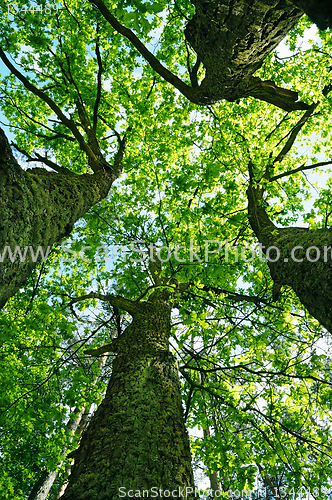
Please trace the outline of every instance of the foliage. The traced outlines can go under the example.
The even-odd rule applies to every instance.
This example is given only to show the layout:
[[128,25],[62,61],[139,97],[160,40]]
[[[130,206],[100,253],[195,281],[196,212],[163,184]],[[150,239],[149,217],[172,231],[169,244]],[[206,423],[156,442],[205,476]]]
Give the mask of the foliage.
[[[86,355],[84,349],[98,347],[114,336],[120,318],[123,329],[129,317],[94,299],[73,305],[71,299],[93,291],[122,295],[133,300],[146,300],[153,283],[145,260],[137,250],[151,254],[151,245],[170,248],[171,256],[166,260],[167,249],[160,250],[164,274],[188,285],[174,304],[171,346],[179,360],[184,404],[188,428],[209,429],[210,435],[191,439],[193,455],[211,472],[218,472],[223,492],[253,488],[258,476],[267,487],[308,488],[329,487],[331,476],[331,353],[329,336],[305,310],[290,289],[284,289],[278,302],[272,302],[272,282],[265,259],[237,259],[234,249],[227,255],[225,241],[241,249],[256,244],[247,217],[248,164],[252,162],[257,180],[261,178],[268,164],[274,177],[299,169],[268,184],[266,198],[271,218],[281,226],[294,225],[300,218],[312,228],[329,227],[331,196],[329,167],[324,167],[325,184],[321,186],[315,173],[316,197],[312,200],[311,181],[300,168],[330,159],[332,97],[325,91],[330,84],[331,32],[320,32],[306,51],[299,45],[309,21],[301,21],[287,39],[291,57],[282,60],[276,53],[268,57],[258,73],[282,86],[293,85],[307,102],[321,102],[298,134],[291,150],[282,156],[282,151],[302,113],[298,111],[288,113],[251,98],[232,103],[222,102],[211,107],[197,108],[155,74],[127,40],[114,30],[89,1],[68,0],[50,15],[35,14],[30,11],[8,14],[11,4],[2,4],[1,47],[16,60],[16,67],[49,96],[73,122],[80,122],[77,100],[83,103],[106,158],[115,152],[117,134],[129,129],[123,176],[114,185],[107,199],[99,203],[76,226],[69,240],[53,250],[49,261],[35,270],[27,285],[0,314],[0,339],[1,401],[0,484],[3,499],[25,499],[43,470],[54,470],[63,458],[63,448],[74,449],[76,444],[65,424],[82,407],[93,410],[101,400],[111,368],[111,355],[101,373],[96,360]],[[1,77],[1,107],[19,149],[36,158],[38,152],[78,174],[88,171],[87,161],[77,141],[44,101],[29,91],[12,74]],[[107,2],[113,14],[155,52],[161,62],[188,81],[187,56],[193,65],[195,55],[186,47],[183,30],[194,9],[188,2],[130,2]],[[51,493],[55,495],[65,476],[68,457]],[[19,0],[16,5],[32,7],[33,1]],[[207,239],[211,242],[207,249],[221,251],[205,256]],[[195,248],[197,257],[191,259],[190,248]],[[110,260],[102,259],[107,247]]]

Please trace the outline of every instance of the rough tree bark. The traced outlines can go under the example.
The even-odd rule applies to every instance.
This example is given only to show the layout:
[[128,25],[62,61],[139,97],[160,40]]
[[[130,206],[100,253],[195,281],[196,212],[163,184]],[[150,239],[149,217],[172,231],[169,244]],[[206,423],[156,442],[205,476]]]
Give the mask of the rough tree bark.
[[[156,290],[146,302],[134,302],[120,298],[109,297],[111,304],[129,312],[133,318],[132,322],[118,339],[113,340],[109,345],[99,349],[86,352],[96,355],[109,351],[116,353],[112,374],[105,398],[92,419],[88,428],[82,438],[81,444],[75,455],[75,463],[63,500],[104,500],[119,499],[119,494],[133,490],[147,490],[156,489],[183,491],[186,487],[194,488],[189,441],[184,423],[177,363],[175,357],[169,352],[170,321],[171,313],[170,292]],[[186,498],[194,498],[194,489],[191,493]]]
[[[326,229],[311,230],[304,228],[291,227],[287,228],[277,228],[269,218],[263,204],[263,190],[250,184],[248,191],[248,206],[249,220],[252,228],[262,247],[264,254],[270,247],[268,264],[274,283],[274,300],[278,298],[279,290],[282,285],[290,286],[294,290],[301,302],[313,317],[317,319],[323,327],[332,333],[332,229]],[[278,250],[280,254],[278,259]]]
[[[302,11],[286,0],[250,0],[198,0],[194,1],[196,12],[185,28],[185,37],[197,54],[197,61],[193,68],[188,68],[190,74],[191,86],[169,71],[142,43],[134,33],[119,22],[101,0],[88,0],[96,6],[111,25],[131,42],[156,72],[180,91],[191,101],[200,105],[209,105],[224,99],[231,101],[250,96],[269,102],[287,111],[299,109],[307,109],[308,105],[302,102],[297,102],[298,96],[297,91],[280,88],[272,81],[264,81],[253,75],[261,66],[265,58],[281,41],[295,25],[303,14]],[[205,77],[199,86],[197,74],[201,62],[205,69]]]
[[[46,254],[47,249],[71,232],[74,223],[88,211],[95,204],[106,197],[113,182],[121,172],[121,155],[116,158],[113,167],[101,168],[92,174],[77,175],[65,169],[61,172],[51,172],[41,168],[35,168],[24,171],[19,165],[14,157],[4,132],[0,128],[0,308],[4,306],[6,302],[25,282],[38,262],[33,259],[30,248],[35,255],[39,245]],[[10,249],[14,255],[16,246],[20,248],[23,257],[10,258]]]
[[205,69],[205,77],[199,88],[198,104],[210,104],[224,99],[231,101],[241,98],[251,96],[271,103],[288,111],[295,109],[306,109],[307,105],[296,101],[298,97],[296,92],[277,87],[272,81],[263,81],[253,75],[261,66],[266,57],[281,41],[295,25],[303,13],[293,5],[285,0],[273,0],[267,3],[260,0],[247,1],[241,0],[196,0],[195,5],[196,12],[194,16],[189,22],[185,30],[185,37],[197,54]]

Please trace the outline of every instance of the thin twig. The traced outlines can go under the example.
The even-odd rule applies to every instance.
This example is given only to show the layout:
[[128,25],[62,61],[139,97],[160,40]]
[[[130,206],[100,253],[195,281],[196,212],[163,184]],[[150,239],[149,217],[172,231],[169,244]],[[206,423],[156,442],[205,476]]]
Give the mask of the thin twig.
[[97,123],[98,114],[98,110],[100,102],[101,97],[102,83],[101,76],[102,78],[103,69],[101,56],[99,42],[99,23],[97,23],[97,35],[98,33],[95,50],[98,64],[97,85],[97,93],[95,102],[94,106],[93,117],[93,126],[92,128],[94,133],[96,133]]

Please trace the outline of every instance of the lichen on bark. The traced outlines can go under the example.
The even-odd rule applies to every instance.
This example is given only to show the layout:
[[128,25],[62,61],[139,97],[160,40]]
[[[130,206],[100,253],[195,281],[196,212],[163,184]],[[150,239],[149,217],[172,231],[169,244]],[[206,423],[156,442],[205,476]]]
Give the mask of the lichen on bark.
[[254,188],[250,185],[248,191],[248,204],[249,222],[259,242],[264,246],[263,253],[269,252],[268,264],[272,278],[277,285],[287,285],[293,289],[301,302],[311,315],[317,319],[322,326],[332,333],[332,229],[310,229],[294,227],[278,228],[270,219],[263,205],[262,190],[258,188]]
[[112,184],[116,177],[111,171],[101,169],[98,173],[78,175],[70,172],[61,173],[53,172],[40,168],[34,168],[25,171],[20,167],[13,154],[4,132],[0,128],[0,308],[4,306],[6,302],[23,285],[40,259],[34,263],[29,249],[26,253],[26,257],[22,263],[18,256],[12,262],[9,255],[8,246],[14,254],[16,246],[20,248],[23,255],[26,248],[32,247],[35,254],[39,245],[46,254],[47,247],[51,247],[65,236],[69,235],[75,222],[81,217],[95,204],[106,197]]
[[[112,374],[105,398],[99,407],[82,439],[81,445],[75,455],[75,463],[63,500],[105,500],[118,499],[121,492],[149,490],[151,497],[151,488],[186,492],[186,488],[194,488],[189,440],[184,422],[177,362],[175,356],[169,351],[170,319],[171,306],[168,291],[155,291],[147,301],[139,303],[131,324],[113,344],[112,350],[117,353],[113,365]],[[186,498],[194,499],[194,489]]]

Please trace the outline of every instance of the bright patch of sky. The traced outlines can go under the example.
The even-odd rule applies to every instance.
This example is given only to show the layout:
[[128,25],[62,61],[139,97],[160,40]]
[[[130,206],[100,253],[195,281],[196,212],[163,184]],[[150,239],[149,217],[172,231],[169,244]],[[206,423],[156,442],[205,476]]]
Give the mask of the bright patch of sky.
[[[327,181],[330,175],[322,166],[315,171],[309,171],[304,172],[308,185],[310,185],[310,192],[311,196],[309,200],[303,200],[303,206],[306,213],[310,212],[313,207],[315,200],[319,198],[319,194],[318,190],[315,186],[317,185],[321,188],[327,188]],[[312,47],[312,42],[313,42],[319,45],[318,31],[316,26],[312,25],[310,28],[306,29],[299,45],[297,46],[296,51],[304,52]],[[294,53],[290,50],[285,41],[279,44],[276,50],[280,58],[286,58],[292,56]],[[299,154],[310,155],[312,150],[310,146],[303,146],[298,149]],[[319,162],[328,161],[330,158],[323,152],[315,155]],[[301,225],[308,228],[308,224],[305,224],[302,217],[300,217],[297,222],[292,225],[297,226]],[[321,139],[314,133],[310,138],[310,143],[314,144]]]

